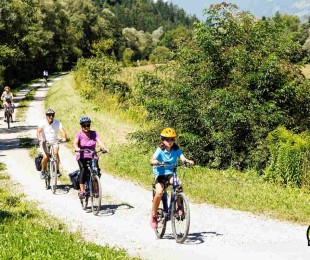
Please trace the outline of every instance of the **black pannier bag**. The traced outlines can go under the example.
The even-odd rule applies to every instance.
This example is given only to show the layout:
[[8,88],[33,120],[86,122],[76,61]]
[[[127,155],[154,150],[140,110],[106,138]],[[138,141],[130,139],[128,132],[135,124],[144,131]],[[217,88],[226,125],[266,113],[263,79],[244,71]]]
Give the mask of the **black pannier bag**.
[[69,174],[69,177],[74,188],[74,189],[78,190],[80,189],[79,180],[80,170],[77,170]]
[[35,156],[35,166],[37,171],[41,171],[42,167],[41,164],[43,157],[43,156],[40,152],[37,156],[36,158]]

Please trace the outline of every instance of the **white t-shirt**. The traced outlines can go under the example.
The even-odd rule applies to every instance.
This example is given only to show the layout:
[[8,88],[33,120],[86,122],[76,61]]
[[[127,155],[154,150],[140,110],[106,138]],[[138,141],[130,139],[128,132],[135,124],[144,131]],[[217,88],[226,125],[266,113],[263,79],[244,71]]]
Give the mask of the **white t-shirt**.
[[53,124],[49,124],[47,120],[48,119],[45,119],[41,121],[40,122],[38,125],[39,128],[42,128],[41,137],[43,141],[46,141],[50,143],[54,143],[57,141],[58,137],[58,131],[63,128],[61,122],[57,120],[54,119],[52,123]]

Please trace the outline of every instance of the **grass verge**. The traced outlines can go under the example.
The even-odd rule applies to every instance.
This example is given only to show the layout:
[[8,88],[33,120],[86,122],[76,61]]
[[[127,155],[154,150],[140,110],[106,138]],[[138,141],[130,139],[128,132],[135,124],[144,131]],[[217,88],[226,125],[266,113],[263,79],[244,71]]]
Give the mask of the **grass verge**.
[[112,248],[99,246],[92,243],[87,243],[82,239],[80,233],[72,233],[68,231],[66,226],[56,219],[48,216],[44,212],[37,209],[35,204],[26,200],[24,195],[17,191],[17,186],[13,183],[5,172],[5,166],[0,162],[0,237],[1,241],[0,246],[0,259],[82,259],[135,259],[128,257],[125,251]]
[[[272,218],[294,222],[308,225],[310,222],[310,198],[309,191],[298,189],[282,187],[265,182],[255,172],[249,172],[243,173],[231,170],[225,171],[218,171],[196,166],[191,169],[180,169],[179,174],[185,173],[185,177],[183,181],[185,193],[190,196],[192,201],[199,203],[209,203],[217,206],[230,208],[264,215]],[[125,139],[125,135],[139,128],[138,124],[135,125],[125,119],[124,112],[115,105],[113,109],[104,106],[105,103],[98,100],[87,101],[80,97],[74,89],[75,85],[72,74],[55,84],[48,93],[47,106],[56,108],[58,120],[59,118],[67,130],[69,136],[73,138],[76,131],[80,128],[78,119],[83,115],[89,115],[92,119],[92,129],[98,130],[111,153],[106,156],[103,156],[100,161],[101,168],[114,175],[123,178],[132,180],[151,190],[152,176],[152,170],[149,164],[149,160],[152,154],[155,150],[155,147],[141,147]]]
[[36,91],[36,88],[32,88],[26,95],[25,98],[20,101],[19,104],[16,116],[16,120],[20,120],[24,118],[27,111],[29,107],[28,108],[29,103],[33,100],[34,95]]

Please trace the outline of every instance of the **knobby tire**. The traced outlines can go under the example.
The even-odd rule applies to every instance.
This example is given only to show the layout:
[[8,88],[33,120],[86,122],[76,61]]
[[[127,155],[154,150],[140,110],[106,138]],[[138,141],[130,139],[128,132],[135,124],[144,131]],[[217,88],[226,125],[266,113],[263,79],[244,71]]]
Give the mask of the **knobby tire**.
[[[190,213],[189,204],[187,199],[183,193],[178,193],[175,195],[175,199],[172,206],[171,215],[171,221],[173,234],[177,243],[183,243],[186,239],[189,231],[190,223]],[[177,201],[179,200],[181,203],[181,208],[183,212],[182,216],[177,213],[178,205]]]
[[90,185],[90,193],[91,199],[92,211],[94,215],[98,215],[100,211],[101,207],[102,193],[100,179],[98,175],[94,175]]

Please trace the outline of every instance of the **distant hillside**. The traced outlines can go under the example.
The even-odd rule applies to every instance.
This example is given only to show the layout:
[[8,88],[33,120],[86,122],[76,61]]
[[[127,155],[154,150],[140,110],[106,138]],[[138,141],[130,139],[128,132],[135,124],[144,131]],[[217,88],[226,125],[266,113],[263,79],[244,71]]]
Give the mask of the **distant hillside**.
[[138,30],[141,30],[145,32],[152,32],[162,26],[165,32],[166,31],[177,28],[180,24],[188,28],[191,28],[194,22],[199,20],[196,16],[191,16],[187,15],[185,11],[181,8],[176,5],[160,0],[156,1],[156,3],[152,0],[94,0],[94,3],[98,5],[101,8],[107,8],[115,14],[117,20],[120,24],[121,27],[133,27]]

